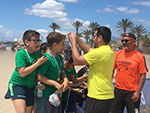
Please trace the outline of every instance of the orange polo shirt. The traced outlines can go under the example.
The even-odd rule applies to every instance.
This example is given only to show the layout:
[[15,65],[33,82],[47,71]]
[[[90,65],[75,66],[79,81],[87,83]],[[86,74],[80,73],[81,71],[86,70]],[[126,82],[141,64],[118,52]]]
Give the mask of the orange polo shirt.
[[146,64],[144,55],[139,52],[136,50],[133,51],[128,53],[129,52],[125,52],[124,48],[123,50],[117,51],[115,54],[115,58],[114,69],[117,68],[116,76],[115,80],[116,82],[115,87],[123,90],[134,91],[136,91],[138,87],[139,83],[139,78],[140,80],[139,74],[142,74],[148,72],[148,70]]

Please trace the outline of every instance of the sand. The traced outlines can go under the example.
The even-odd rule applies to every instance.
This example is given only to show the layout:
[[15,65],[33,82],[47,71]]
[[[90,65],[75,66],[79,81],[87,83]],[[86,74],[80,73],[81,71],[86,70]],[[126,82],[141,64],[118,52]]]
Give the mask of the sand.
[[[15,110],[13,105],[10,99],[7,99],[9,100],[4,99],[4,96],[6,92],[8,87],[8,83],[12,73],[15,67],[15,58],[16,52],[12,52],[11,53],[10,48],[6,48],[9,50],[1,52],[0,50],[0,81],[1,79],[0,86],[0,113],[15,113]],[[150,68],[150,55],[145,55],[147,66],[149,70]],[[75,67],[77,71],[84,66],[77,66]],[[150,78],[150,74],[148,71],[147,76],[147,78]]]

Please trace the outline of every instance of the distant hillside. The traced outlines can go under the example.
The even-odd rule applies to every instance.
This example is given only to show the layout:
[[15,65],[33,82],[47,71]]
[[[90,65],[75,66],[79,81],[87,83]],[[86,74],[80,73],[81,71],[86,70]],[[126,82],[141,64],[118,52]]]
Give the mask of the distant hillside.
[[111,40],[114,41],[117,39],[122,39],[114,36],[113,37],[112,35]]

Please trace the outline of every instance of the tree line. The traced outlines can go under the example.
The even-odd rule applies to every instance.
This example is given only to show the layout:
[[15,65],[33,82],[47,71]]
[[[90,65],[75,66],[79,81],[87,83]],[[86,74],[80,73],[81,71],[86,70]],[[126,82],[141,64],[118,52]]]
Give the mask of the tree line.
[[[117,27],[117,32],[120,36],[121,38],[125,33],[130,32],[135,34],[137,38],[137,48],[139,48],[139,44],[141,40],[142,42],[142,47],[150,47],[150,37],[149,39],[150,34],[143,25],[134,25],[134,23],[128,19],[126,17],[125,19],[121,19],[123,20],[117,22],[116,29]],[[72,23],[71,22],[72,26],[76,29],[76,36],[77,34],[80,38],[81,37],[85,38],[87,44],[89,44],[92,48],[93,44],[93,40],[92,39],[94,38],[92,34],[94,31],[94,29],[100,26],[101,25],[96,22],[91,22],[89,26],[87,27],[90,29],[82,30],[84,31],[80,33],[78,32],[79,30],[83,25],[83,23],[77,20],[78,21],[76,21]],[[56,29],[60,29],[61,27],[56,23],[50,23],[52,24],[48,26],[53,29],[54,33]],[[90,38],[91,36],[92,35],[92,38]]]

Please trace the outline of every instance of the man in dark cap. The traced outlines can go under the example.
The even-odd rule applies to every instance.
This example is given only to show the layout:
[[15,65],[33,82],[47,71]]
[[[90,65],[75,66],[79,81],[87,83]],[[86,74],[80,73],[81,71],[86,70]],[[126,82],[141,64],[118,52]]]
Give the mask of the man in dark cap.
[[125,105],[127,108],[127,112],[130,113],[136,113],[135,110],[139,110],[140,103],[140,99],[141,91],[144,85],[146,77],[146,72],[148,71],[146,65],[144,55],[139,52],[136,49],[135,51],[136,45],[136,38],[134,34],[130,33],[126,33],[126,35],[125,33],[122,40],[121,40],[123,45],[123,49],[115,53],[115,57],[114,70],[117,69],[116,74],[115,83],[116,81],[115,87],[115,91],[114,89],[115,95],[114,104],[113,104],[111,113],[123,113]]

